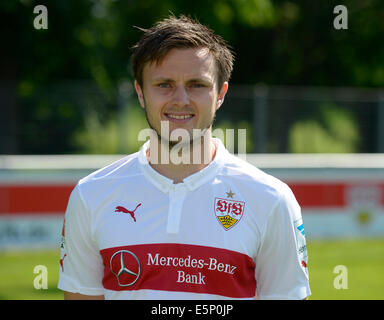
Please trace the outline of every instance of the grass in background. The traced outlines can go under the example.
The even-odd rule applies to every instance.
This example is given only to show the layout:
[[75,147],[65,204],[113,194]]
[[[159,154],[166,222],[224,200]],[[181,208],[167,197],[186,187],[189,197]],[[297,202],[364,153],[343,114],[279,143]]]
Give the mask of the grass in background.
[[[312,293],[311,300],[326,299],[335,300],[352,299],[361,299],[384,300],[384,239],[377,239],[375,240],[323,241],[308,241],[310,283]],[[342,265],[346,267],[348,272],[348,289],[334,289],[334,279],[339,275],[332,272],[337,265]]]
[[[365,299],[384,300],[384,239],[374,240],[326,241],[308,241],[310,282],[312,293],[311,300],[320,300]],[[17,300],[40,300],[63,299],[63,293],[57,289],[59,258],[59,251],[6,251],[0,252],[0,300],[12,299]],[[45,265],[48,270],[48,289],[36,290],[32,284],[37,275],[32,272],[36,265]],[[333,273],[334,268],[339,265],[347,266],[348,273],[348,289],[335,289],[333,284],[337,274]]]
[[[34,250],[24,251],[19,250],[15,251],[0,251],[0,300],[49,300],[62,299],[63,295],[61,291],[57,287],[60,254],[59,250]],[[48,273],[48,289],[40,289],[38,290],[34,288],[34,278],[39,275],[34,273],[34,268],[38,265],[43,265],[47,267]]]

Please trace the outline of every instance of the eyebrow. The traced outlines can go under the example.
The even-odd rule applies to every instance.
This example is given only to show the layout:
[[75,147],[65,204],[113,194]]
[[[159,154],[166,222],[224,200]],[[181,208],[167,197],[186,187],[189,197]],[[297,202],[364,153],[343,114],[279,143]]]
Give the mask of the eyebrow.
[[161,78],[157,78],[153,79],[153,82],[175,82],[175,81],[169,78],[165,78],[159,77]]
[[[202,78],[194,78],[187,80],[187,83],[192,83],[201,82],[213,84],[215,82],[210,79],[211,78],[204,77],[200,77]],[[176,81],[170,78],[166,78],[161,77],[153,79],[153,82],[163,82],[172,83],[176,82]]]

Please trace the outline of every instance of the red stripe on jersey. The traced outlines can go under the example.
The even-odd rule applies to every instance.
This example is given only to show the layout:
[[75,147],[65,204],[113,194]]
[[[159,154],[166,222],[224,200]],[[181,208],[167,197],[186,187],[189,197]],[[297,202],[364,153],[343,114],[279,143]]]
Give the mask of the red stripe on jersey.
[[117,247],[105,249],[100,251],[105,266],[104,271],[103,284],[104,288],[115,291],[148,289],[170,291],[188,292],[212,294],[235,298],[245,298],[254,297],[256,289],[255,270],[255,264],[249,256],[235,251],[211,247],[183,244],[163,243],[159,244],[147,244]]

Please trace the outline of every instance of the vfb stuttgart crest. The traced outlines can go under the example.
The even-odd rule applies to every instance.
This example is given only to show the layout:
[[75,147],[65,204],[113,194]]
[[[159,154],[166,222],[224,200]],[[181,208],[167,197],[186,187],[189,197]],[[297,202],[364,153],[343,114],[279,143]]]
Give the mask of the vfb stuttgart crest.
[[222,198],[215,198],[215,214],[218,220],[225,229],[228,230],[236,225],[240,220],[244,213],[245,203],[242,201],[231,200]]

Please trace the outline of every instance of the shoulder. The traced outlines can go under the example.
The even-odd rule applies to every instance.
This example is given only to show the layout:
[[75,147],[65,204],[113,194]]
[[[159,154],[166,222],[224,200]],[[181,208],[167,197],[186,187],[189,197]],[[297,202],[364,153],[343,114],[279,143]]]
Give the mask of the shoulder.
[[108,165],[93,172],[79,181],[79,184],[82,185],[102,180],[103,181],[107,180],[120,178],[126,176],[133,175],[137,173],[138,165],[137,167],[138,157],[138,152],[133,154],[129,155],[118,160]]
[[223,166],[222,175],[226,177],[235,183],[241,183],[244,187],[256,192],[262,192],[269,195],[277,200],[281,198],[289,197],[292,193],[291,189],[286,183],[275,177],[267,173],[246,161],[232,154],[228,153]]
[[139,167],[138,151],[136,153],[129,155],[118,160],[106,166],[95,171],[90,174],[79,180],[76,187],[81,194],[85,195],[93,195],[93,196],[113,187],[113,185],[120,184],[121,182],[126,181],[133,177],[141,174],[140,165]]
[[220,180],[236,187],[248,207],[261,224],[265,224],[268,218],[272,216],[280,216],[280,218],[287,219],[297,220],[300,215],[301,209],[291,189],[286,183],[275,177],[263,171],[242,159],[236,156],[229,154],[226,158],[221,174]]

